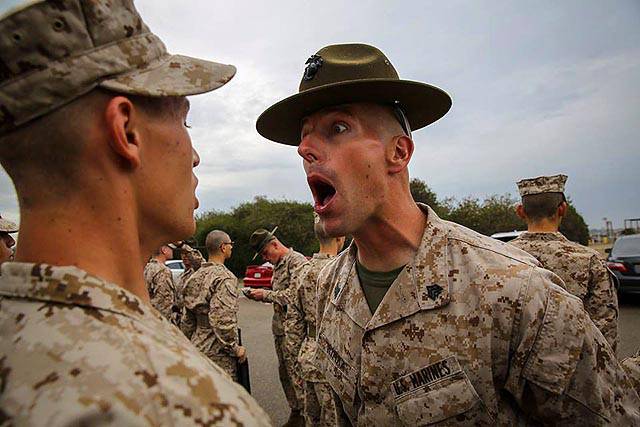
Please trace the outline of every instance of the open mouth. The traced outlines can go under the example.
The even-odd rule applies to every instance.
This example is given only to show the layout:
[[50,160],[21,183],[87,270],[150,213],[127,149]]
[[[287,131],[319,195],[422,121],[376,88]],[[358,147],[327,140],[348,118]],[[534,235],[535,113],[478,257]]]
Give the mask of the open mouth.
[[308,184],[314,198],[316,212],[320,213],[327,209],[327,208],[336,196],[336,190],[332,184],[324,178],[323,178],[316,175],[308,177]]

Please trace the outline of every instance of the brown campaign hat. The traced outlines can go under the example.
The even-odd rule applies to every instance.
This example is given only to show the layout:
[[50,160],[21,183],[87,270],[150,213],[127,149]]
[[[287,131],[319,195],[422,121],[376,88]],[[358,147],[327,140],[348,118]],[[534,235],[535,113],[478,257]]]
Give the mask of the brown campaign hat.
[[121,93],[148,96],[187,96],[211,91],[227,83],[237,71],[234,66],[168,53],[162,41],[150,31],[136,10],[132,0],[59,0],[55,1],[21,0],[9,0],[6,4],[0,5],[0,135],[35,118],[47,114],[97,87],[101,87]]
[[255,259],[258,255],[268,243],[276,238],[274,234],[278,228],[278,225],[270,232],[265,229],[258,229],[254,231],[250,237],[249,242],[250,246],[256,251],[252,259]]
[[379,49],[365,44],[341,44],[324,47],[308,59],[299,88],[299,92],[273,105],[263,112],[256,122],[257,131],[264,137],[276,142],[291,145],[299,145],[301,120],[305,117],[321,109],[332,106],[357,102],[369,102],[400,106],[408,121],[411,129],[419,129],[434,122],[446,114],[451,106],[451,99],[447,93],[440,89],[424,83],[400,79],[393,65]]

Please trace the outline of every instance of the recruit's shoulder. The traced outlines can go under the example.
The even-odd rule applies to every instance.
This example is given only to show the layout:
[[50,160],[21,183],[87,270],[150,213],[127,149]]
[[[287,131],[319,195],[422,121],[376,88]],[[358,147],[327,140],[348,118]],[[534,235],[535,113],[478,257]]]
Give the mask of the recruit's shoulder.
[[13,276],[0,278],[0,364],[5,375],[0,393],[0,408],[11,408],[2,414],[17,424],[44,425],[107,423],[125,425],[191,424],[198,422],[268,424],[268,419],[252,398],[236,386],[217,367],[201,356],[181,333],[148,305],[124,289],[82,273],[78,269],[41,267],[13,266]]

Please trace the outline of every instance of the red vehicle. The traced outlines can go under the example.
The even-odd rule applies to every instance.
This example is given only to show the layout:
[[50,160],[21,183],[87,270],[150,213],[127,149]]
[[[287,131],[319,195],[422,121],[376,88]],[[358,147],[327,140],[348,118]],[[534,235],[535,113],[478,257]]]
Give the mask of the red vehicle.
[[272,286],[271,282],[273,271],[273,265],[267,262],[261,265],[251,265],[247,266],[244,279],[243,280],[245,287],[258,288],[271,288]]

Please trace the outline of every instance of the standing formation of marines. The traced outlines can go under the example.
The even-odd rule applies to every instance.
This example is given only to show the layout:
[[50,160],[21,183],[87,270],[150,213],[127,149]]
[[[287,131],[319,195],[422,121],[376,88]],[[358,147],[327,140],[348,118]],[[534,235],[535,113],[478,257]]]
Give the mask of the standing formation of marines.
[[[556,230],[566,209],[563,176],[520,181],[523,204],[518,210],[530,230],[510,246],[438,217],[429,206],[414,203],[410,193],[408,167],[414,151],[413,132],[445,116],[452,103],[445,91],[423,83],[401,80],[386,55],[364,43],[326,46],[307,60],[298,93],[273,105],[258,118],[257,129],[267,139],[298,147],[318,217],[314,228],[322,249],[309,261],[279,241],[272,230],[259,229],[250,237],[253,248],[274,265],[273,291],[253,290],[248,296],[274,305],[273,330],[281,380],[292,413],[287,425],[300,425],[303,407],[307,425],[533,425],[540,424],[639,425],[638,357],[616,361],[618,301],[602,261],[593,254],[566,241]],[[189,106],[186,96],[212,91],[229,82],[236,67],[168,53],[160,39],[145,26],[131,0],[22,0],[0,6],[0,162],[14,183],[20,205],[20,239],[13,262],[3,262],[0,284],[0,423],[11,425],[270,425],[270,419],[247,392],[234,382],[235,362],[247,356],[237,339],[238,280],[225,266],[234,245],[227,233],[213,230],[207,237],[208,262],[192,259],[179,287],[181,298],[165,279],[163,244],[193,236],[196,180],[191,170],[201,162],[184,125]],[[180,326],[191,342],[170,322],[178,322],[162,301],[155,310],[149,297],[170,296],[174,305],[181,306]],[[0,219],[3,244],[10,250],[16,226]],[[337,255],[345,235],[354,236],[349,248]],[[160,248],[145,270],[145,263],[156,248]],[[157,186],[160,176],[171,188]]]

